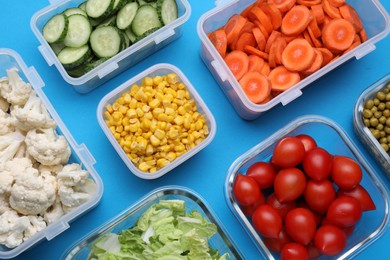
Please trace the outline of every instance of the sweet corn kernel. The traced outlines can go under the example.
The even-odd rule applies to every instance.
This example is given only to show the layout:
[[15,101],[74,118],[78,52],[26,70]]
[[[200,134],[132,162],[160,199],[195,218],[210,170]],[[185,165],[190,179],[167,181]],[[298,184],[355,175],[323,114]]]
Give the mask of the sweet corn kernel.
[[167,123],[164,121],[158,121],[157,124],[158,129],[165,130],[167,129]]
[[145,162],[143,162],[139,164],[138,168],[142,171],[146,172],[147,171],[151,168],[150,165],[149,165]]
[[178,116],[173,120],[176,125],[182,125],[184,121],[184,118],[182,116]]
[[112,116],[114,121],[117,122],[123,118],[123,114],[120,112],[117,111],[113,112]]
[[151,135],[150,137],[150,141],[153,146],[158,146],[160,143],[160,139],[158,139],[155,135]]
[[169,160],[168,160],[164,158],[160,158],[162,159],[158,159],[157,162],[157,166],[160,167],[160,168],[165,166],[169,164],[170,163]]
[[158,107],[160,104],[160,100],[158,99],[152,99],[149,103],[149,105],[152,109]]
[[127,118],[132,119],[132,118],[136,118],[137,117],[137,113],[136,113],[135,109],[131,108],[127,110],[126,114]]
[[186,87],[184,83],[183,82],[179,82],[181,83],[177,84],[178,89],[185,89]]
[[160,113],[159,115],[158,113],[157,120],[160,121],[167,121],[168,117],[165,113]]
[[112,108],[111,104],[107,104],[106,107],[106,111],[110,113],[114,112],[113,111],[113,108]]
[[171,152],[168,153],[166,157],[167,160],[171,162],[175,160],[176,158],[176,153],[175,153],[171,151]]
[[129,93],[125,93],[124,97],[123,98],[124,102],[127,104],[129,104],[131,102],[131,98],[132,99],[130,94]]
[[123,131],[123,127],[121,124],[119,127],[118,125],[115,129],[116,132],[121,133]]
[[156,118],[159,116],[157,115],[164,113],[164,109],[162,108],[156,107],[158,108],[154,108],[152,112],[153,116]]
[[146,147],[146,151],[145,152],[146,156],[149,156],[153,154],[154,152],[154,147],[150,144],[148,143]]
[[139,125],[136,123],[132,123],[134,124],[131,124],[127,127],[129,127],[128,130],[129,131],[133,133],[137,132],[139,128]]
[[119,140],[121,137],[119,133],[115,133],[113,134],[115,139]]
[[140,108],[136,108],[135,113],[136,111],[137,117],[139,117],[140,118],[144,116],[144,113],[142,109]]
[[150,139],[150,137],[152,134],[153,133],[149,131],[149,132],[142,133],[142,137],[144,137],[146,139]]
[[185,146],[182,144],[178,144],[180,145],[175,146],[174,150],[177,152],[181,152],[185,150]]
[[151,112],[148,112],[144,114],[144,118],[146,118],[150,120],[153,119],[153,116]]
[[175,84],[179,82],[179,78],[175,73],[171,73],[167,75],[167,79],[166,79],[169,84]]
[[180,99],[184,99],[185,98],[185,94],[186,95],[184,90],[179,90],[178,89],[176,98]]
[[120,105],[116,102],[115,101],[112,105],[112,109],[115,111],[117,111],[118,110]]
[[116,127],[114,126],[110,126],[109,129],[112,134],[114,134],[116,131]]
[[153,79],[153,85],[155,85],[156,86],[162,82],[162,77],[160,76],[155,76]]
[[157,167],[152,167],[149,169],[149,173],[153,173],[157,171]]
[[161,140],[165,137],[165,133],[164,131],[160,129],[156,129],[155,133],[154,131],[154,136],[158,138],[160,140]]
[[129,108],[133,109],[137,108],[138,101],[135,99],[133,99],[130,101]]
[[179,106],[177,110],[178,114],[182,115],[183,117],[185,115],[187,111],[186,110],[184,107],[185,106]]
[[144,113],[146,113],[150,111],[150,106],[146,105],[143,105],[141,108]]
[[142,82],[142,85],[145,86],[153,86],[154,82],[153,84],[153,79],[150,77],[145,77]]

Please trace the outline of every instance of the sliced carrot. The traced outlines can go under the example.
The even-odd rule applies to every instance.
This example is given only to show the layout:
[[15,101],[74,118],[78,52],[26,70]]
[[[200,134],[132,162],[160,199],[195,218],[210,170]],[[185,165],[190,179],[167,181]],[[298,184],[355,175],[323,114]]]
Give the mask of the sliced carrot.
[[249,55],[248,58],[249,58],[249,62],[248,71],[256,71],[260,72],[262,67],[263,67],[264,63],[264,59],[263,59],[258,56],[254,55]]
[[355,30],[352,24],[346,20],[341,18],[336,19],[332,19],[329,23],[325,25],[322,31],[322,41],[325,47],[330,49],[332,51],[343,51],[349,48],[354,40],[355,34]]
[[311,6],[311,10],[312,14],[315,18],[317,22],[317,24],[322,24],[324,21],[324,13],[323,9],[322,4],[317,4],[319,5],[315,5]]
[[301,5],[310,6],[316,5],[321,3],[321,0],[297,0],[297,3]]
[[359,16],[353,7],[348,4],[345,4],[341,6],[340,5],[339,10],[342,18],[343,18],[351,22],[354,27],[356,31],[356,32],[360,32],[363,28],[363,23]]
[[270,50],[268,54],[269,54],[268,63],[270,67],[271,68],[275,68],[277,66],[276,61],[276,48],[275,50],[276,45],[275,44],[271,44],[273,45],[270,48]]
[[270,52],[270,48],[271,46],[278,37],[281,37],[281,33],[278,31],[274,30],[270,35],[267,41],[265,48],[265,52],[268,53]]
[[309,44],[313,47],[314,47],[314,44],[312,40],[308,31],[306,29],[302,34],[305,40],[307,40]]
[[359,35],[362,43],[363,42],[364,42],[368,40],[368,37],[366,32],[365,29],[362,29],[359,33]]
[[361,44],[360,42],[356,41],[357,42],[353,42],[349,48],[342,53],[344,54],[350,51],[355,48]]
[[244,52],[236,50],[229,53],[225,56],[224,60],[229,68],[230,69],[237,80],[240,80],[244,74],[248,71],[249,61],[248,55]]
[[282,57],[282,63],[288,70],[293,71],[303,71],[310,67],[315,57],[315,53],[313,48],[307,40],[303,39],[296,39],[287,44],[287,45],[283,52]]
[[235,50],[237,50],[244,51],[244,47],[248,45],[253,47],[257,45],[255,38],[252,32],[243,32],[239,37],[235,45]]
[[248,19],[248,15],[250,11],[256,4],[255,2],[254,4],[252,4],[245,8],[240,14],[242,17],[243,15],[243,17]]
[[266,76],[265,76],[259,72],[255,71],[251,72],[248,72],[243,76],[239,82],[242,88],[250,100],[256,104],[261,102],[267,98],[270,95],[271,89],[269,82]]
[[247,20],[247,19],[242,16],[238,14],[234,14],[234,15],[230,17],[230,18],[227,22],[224,27],[225,32],[227,36],[227,43],[228,45],[232,43],[234,39],[238,36],[241,30],[244,26]]
[[329,16],[334,19],[339,18],[341,18],[341,16],[340,12],[338,8],[331,5],[329,1],[330,0],[322,0],[322,5],[325,13]]
[[270,101],[271,101],[273,97],[271,94],[267,96],[264,100],[257,104],[265,104]]
[[225,31],[223,29],[219,29],[217,30],[212,32],[208,34],[208,37],[218,52],[222,57],[225,57],[227,49],[227,39]]
[[249,55],[251,54],[256,55],[263,59],[268,60],[269,55],[268,54],[268,53],[263,52],[256,48],[251,46],[245,46],[244,48],[245,52]]
[[300,5],[296,5],[288,11],[285,15],[282,20],[281,30],[284,34],[289,35],[296,35],[303,32],[305,30],[309,23],[311,19],[311,15],[310,11],[306,6]]
[[359,35],[357,34],[356,33],[353,41],[353,43],[358,42],[360,43],[358,44],[361,44],[361,40]]
[[283,66],[279,66],[270,71],[269,77],[271,85],[271,90],[274,91],[284,91],[296,84],[300,81],[300,77],[299,73],[290,71],[288,70]]
[[319,41],[319,38],[315,37],[310,27],[308,27],[307,30],[312,42],[314,47],[318,48],[323,47],[323,45],[320,39]]
[[292,35],[288,36],[282,33],[282,37],[286,40],[287,43],[290,42],[300,36],[298,35]]
[[322,25],[324,26],[332,20],[334,18],[332,18],[326,14],[324,16],[324,21]]
[[344,3],[345,5],[345,0],[329,0],[329,2],[332,6],[337,7],[339,7],[343,5]]
[[264,51],[265,49],[266,44],[266,40],[263,34],[259,28],[257,27],[255,28],[253,28],[252,31],[253,34],[257,43],[257,46],[259,50]]
[[272,4],[263,4],[259,6],[264,12],[266,14],[267,14],[270,19],[273,26],[273,29],[276,30],[280,28],[282,21],[282,14],[278,8],[276,8],[276,6]]
[[317,48],[318,51],[322,54],[323,58],[322,67],[328,64],[334,57],[333,53],[328,49],[326,48]]
[[268,40],[269,36],[269,34],[265,28],[260,22],[256,20],[257,21],[254,21],[255,24],[261,31],[266,40]]
[[297,0],[268,0],[268,3],[274,4],[282,13],[285,12],[286,12],[292,8],[295,5],[296,1]]
[[287,42],[285,38],[283,37],[278,37],[274,43],[275,47],[275,58],[276,64],[282,64],[282,54],[284,50],[284,48],[287,46]]
[[247,20],[244,26],[241,30],[239,34],[237,36],[229,45],[230,49],[233,50],[237,49],[236,44],[242,34],[246,32],[252,32],[252,29],[256,26],[253,23]]
[[[309,24],[308,27],[312,33],[315,38],[316,38],[320,37],[322,33],[321,32],[321,28],[320,30],[319,26],[317,22],[317,19],[312,19]],[[314,16],[313,12],[311,12],[313,16]]]
[[266,76],[269,76],[270,72],[270,70],[271,70],[269,65],[268,63],[264,63],[263,67],[261,69],[261,73]]
[[269,17],[264,12],[260,7],[255,6],[255,7],[252,8],[248,15],[249,20],[254,21],[256,20],[260,22],[264,27],[268,33],[269,35],[273,30],[273,26]]
[[321,52],[315,48],[314,49],[315,55],[315,59],[314,60],[309,68],[302,72],[303,74],[303,75],[307,76],[315,72],[321,68],[323,61],[323,56]]

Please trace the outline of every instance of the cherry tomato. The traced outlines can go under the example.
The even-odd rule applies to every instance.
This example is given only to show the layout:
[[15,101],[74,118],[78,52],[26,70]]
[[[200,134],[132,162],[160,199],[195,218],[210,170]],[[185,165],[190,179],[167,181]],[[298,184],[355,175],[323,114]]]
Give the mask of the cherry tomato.
[[293,240],[299,243],[304,245],[308,245],[313,238],[316,231],[316,222],[313,213],[309,210],[305,208],[295,208],[289,212],[286,216],[285,221],[285,225],[287,233]]
[[306,201],[300,201],[296,203],[297,207],[300,207],[305,208],[309,210],[313,213],[317,227],[321,222],[322,220],[322,216],[321,214],[316,212],[312,210],[308,204],[307,205]]
[[273,193],[269,195],[266,200],[266,204],[270,205],[278,211],[282,218],[283,219],[284,219],[288,212],[296,207],[296,203],[295,200],[283,203],[279,201],[274,193]]
[[345,195],[347,195],[353,197],[359,201],[361,205],[363,211],[375,210],[376,208],[375,204],[367,191],[363,186],[359,185],[356,186],[356,187],[351,190],[347,190],[339,189],[337,193],[338,196]]
[[255,180],[258,184],[260,188],[261,189],[265,189],[271,187],[272,187],[276,175],[276,171],[274,168],[270,163],[262,162],[257,162],[253,164],[248,168],[246,175],[251,177],[255,179]]
[[[347,227],[338,227],[343,230],[346,235],[347,236],[348,236],[353,233],[354,229],[355,229],[355,225]],[[330,225],[335,225],[332,222],[325,217],[324,217],[321,222],[321,226]]]
[[331,181],[326,179],[321,181],[315,181],[311,180],[307,182],[304,194],[305,201],[312,210],[321,214],[325,213],[330,205],[336,197],[336,192]]
[[277,198],[282,202],[286,202],[291,201],[296,199],[303,194],[306,184],[306,179],[305,175],[302,171],[297,168],[285,168],[278,172],[275,178],[274,185],[274,191]]
[[[257,202],[257,203],[249,205],[243,206],[245,205],[240,205],[240,207],[242,211],[247,217],[251,218],[254,212],[258,206],[265,203],[265,201],[261,200]],[[265,199],[264,196],[263,198]]]
[[293,167],[301,163],[304,157],[305,153],[305,149],[303,144],[298,137],[288,136],[280,140],[276,145],[273,152],[272,163],[285,168],[289,167]]
[[271,251],[280,253],[285,244],[292,242],[293,242],[285,230],[285,228],[282,228],[281,232],[279,234],[278,238],[271,238],[263,237],[263,239],[262,239],[264,243],[267,247]]
[[316,147],[317,147],[317,144],[315,140],[311,136],[303,134],[298,135],[296,137],[300,139],[304,146],[305,150],[305,152],[307,152]]
[[320,250],[320,252],[329,256],[333,256],[338,254],[345,248],[347,239],[346,235],[342,229],[333,225],[324,225],[319,228],[316,233],[314,239],[314,244],[316,248]]
[[309,259],[309,255],[306,247],[298,243],[287,243],[283,248],[281,252],[280,259],[283,260],[305,260]]
[[270,206],[266,204],[261,204],[263,205],[258,206],[252,216],[252,222],[254,227],[262,236],[267,237],[274,238],[278,238],[280,232],[282,228],[282,219],[278,212],[273,208]]
[[329,175],[331,171],[332,167],[332,155],[328,153],[325,149],[318,147],[316,147],[307,152],[304,158],[303,163],[303,168],[305,173],[311,178],[318,181],[326,179]]
[[264,202],[265,200],[264,196],[261,191],[257,184],[257,182],[252,178],[248,176],[241,174],[237,174],[236,178],[233,185],[233,193],[238,203],[245,206],[252,205],[262,201]]
[[343,196],[338,197],[332,202],[327,211],[326,218],[333,224],[340,227],[348,227],[352,226],[356,224],[360,218],[362,214],[362,209],[360,205],[359,201],[352,197],[345,195],[341,195]]
[[333,165],[331,173],[332,180],[336,183],[337,186],[345,190],[349,190],[354,188],[355,186],[359,184],[362,178],[362,172],[361,168],[357,162],[350,158],[345,156],[333,156]]

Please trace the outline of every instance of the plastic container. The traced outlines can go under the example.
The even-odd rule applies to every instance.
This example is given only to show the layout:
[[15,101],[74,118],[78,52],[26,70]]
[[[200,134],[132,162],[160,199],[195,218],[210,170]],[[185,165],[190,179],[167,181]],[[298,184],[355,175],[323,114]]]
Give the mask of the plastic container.
[[377,139],[372,134],[368,127],[366,127],[363,121],[363,111],[366,101],[375,97],[376,93],[380,91],[385,89],[390,82],[390,74],[387,74],[376,82],[363,91],[360,95],[355,104],[354,111],[354,120],[355,132],[359,135],[360,139],[367,149],[372,155],[377,162],[382,168],[388,177],[390,178],[390,156],[386,152],[381,146]]
[[19,74],[25,82],[29,82],[46,107],[50,114],[57,124],[57,132],[65,137],[67,140],[71,149],[72,153],[69,159],[69,163],[81,163],[84,170],[86,170],[90,173],[90,177],[95,181],[97,188],[96,194],[88,201],[72,211],[66,214],[35,235],[18,246],[12,249],[4,246],[0,246],[0,259],[6,259],[15,257],[44,239],[51,240],[70,227],[69,223],[78,218],[83,214],[90,210],[98,204],[103,194],[103,182],[93,166],[96,161],[84,144],[77,144],[72,136],[54,109],[42,89],[44,83],[33,66],[27,67],[26,65],[19,55],[19,54],[12,50],[8,49],[0,49],[0,77],[6,76],[6,69],[15,67],[19,70]]
[[132,227],[142,214],[151,206],[157,203],[161,200],[184,200],[186,205],[187,211],[195,210],[199,212],[207,219],[211,222],[217,225],[218,232],[209,239],[209,243],[211,247],[218,250],[220,254],[228,253],[230,255],[226,258],[230,260],[237,259],[244,259],[218,218],[204,199],[198,194],[188,188],[177,186],[165,186],[154,190],[147,194],[136,203],[111,220],[91,232],[76,242],[63,254],[62,259],[71,260],[86,259],[90,251],[90,246],[100,237],[108,233],[117,233],[125,229]]
[[389,32],[389,16],[378,0],[370,0],[366,1],[354,0],[345,1],[356,9],[362,20],[369,39],[359,46],[301,81],[289,89],[265,104],[255,104],[249,100],[237,81],[222,58],[207,37],[207,33],[215,30],[223,26],[232,15],[241,12],[247,7],[255,1],[253,0],[242,0],[224,1],[216,1],[217,7],[201,16],[198,22],[197,29],[198,34],[201,40],[201,56],[204,62],[235,109],[238,114],[243,118],[249,120],[253,120],[280,103],[284,106],[302,95],[302,89],[322,76],[352,58],[360,59],[375,49],[375,43],[384,38]]
[[[132,173],[141,178],[146,179],[154,179],[162,176],[188,159],[207,146],[211,142],[215,135],[216,131],[216,123],[214,118],[207,106],[189,81],[181,71],[173,65],[161,63],[153,66],[124,83],[103,97],[98,106],[97,113],[98,122],[109,140],[115,149]],[[152,77],[159,75],[166,75],[170,73],[174,73],[178,75],[179,81],[184,83],[190,93],[192,99],[194,99],[197,105],[199,113],[203,114],[207,122],[209,133],[207,137],[200,143],[193,148],[164,167],[153,173],[147,173],[140,170],[133,164],[112,134],[104,120],[104,112],[107,104],[112,104],[123,92],[128,91],[130,86],[134,84],[141,84],[142,80],[147,76]]]
[[49,0],[50,5],[40,10],[33,15],[30,24],[33,32],[41,44],[38,48],[42,55],[50,66],[55,65],[58,70],[65,81],[74,87],[75,90],[80,93],[87,93],[123,71],[127,69],[163,47],[179,37],[182,32],[182,25],[189,19],[191,12],[191,8],[187,0],[176,0],[178,7],[178,18],[174,21],[141,40],[124,50],[89,72],[78,78],[70,77],[49,45],[43,37],[42,32],[42,28],[51,17],[56,14],[62,12],[68,8],[78,6],[86,0],[63,1],[59,0]]
[[322,256],[318,259],[352,259],[359,253],[384,234],[389,226],[389,192],[385,185],[359,151],[355,145],[343,130],[334,122],[326,118],[318,116],[303,116],[291,122],[281,129],[237,158],[230,167],[225,182],[224,192],[227,204],[233,213],[252,240],[257,248],[261,256],[268,259],[279,259],[279,255],[270,251],[263,242],[260,235],[255,230],[250,221],[244,214],[237,203],[232,192],[232,186],[238,173],[245,173],[250,165],[258,161],[269,161],[272,155],[276,143],[285,136],[295,136],[301,134],[307,134],[313,137],[316,141],[319,147],[326,149],[329,153],[347,156],[353,159],[359,163],[363,172],[363,176],[361,184],[370,194],[376,206],[376,210],[364,212],[360,220],[356,225],[353,233],[348,237],[346,247],[340,254],[333,257]]

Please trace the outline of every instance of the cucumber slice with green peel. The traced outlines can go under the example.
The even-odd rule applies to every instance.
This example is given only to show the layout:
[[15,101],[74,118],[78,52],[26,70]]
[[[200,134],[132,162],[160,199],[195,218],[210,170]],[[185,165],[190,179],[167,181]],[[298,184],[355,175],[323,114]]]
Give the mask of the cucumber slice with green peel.
[[129,38],[126,34],[125,32],[122,32],[123,37],[124,41],[124,45],[123,50],[127,48],[131,45],[131,42]]
[[115,26],[116,24],[116,15],[114,15],[109,17],[103,21],[98,25],[97,26],[97,27],[108,26]]
[[137,42],[148,36],[158,30],[160,28],[152,28],[150,29],[142,34],[142,35],[136,37],[135,42]]
[[129,39],[131,43],[134,43],[136,40],[137,36],[133,33],[131,28],[129,26],[125,31],[125,33]]
[[86,11],[86,2],[87,1],[83,2],[77,7],[83,10],[84,11]]
[[177,19],[178,17],[178,9],[177,4],[175,0],[159,0],[157,4],[157,8],[159,16],[163,24],[165,25]]
[[75,68],[79,66],[89,59],[92,54],[89,45],[85,45],[77,48],[71,47],[66,47],[62,50],[60,52],[57,57],[66,70],[70,70]]
[[131,25],[131,28],[133,32],[136,36],[140,36],[146,32],[147,31],[154,28],[160,28],[162,25],[161,21],[160,21],[158,13],[156,9],[150,5],[143,5],[139,7]]
[[54,43],[56,43],[62,41],[65,37],[67,33],[68,29],[68,17],[62,14],[57,14],[52,17],[44,26],[42,32],[45,39],[49,44]]
[[90,44],[93,51],[97,57],[102,58],[108,58],[113,56],[120,52],[122,47],[123,41],[124,41],[123,36],[120,30],[113,26],[102,26],[104,27],[99,27],[94,30],[91,34],[90,39]]
[[69,23],[68,27],[68,31],[64,39],[64,42],[65,46],[70,47],[80,47],[88,43],[90,35],[92,31],[91,25],[88,18],[80,14],[75,14],[68,17]]
[[89,17],[94,18],[103,18],[107,17],[112,13],[115,0],[87,0],[86,5],[86,12]]
[[118,11],[116,21],[116,25],[119,29],[124,30],[129,27],[133,20],[136,14],[138,9],[138,5],[137,2],[130,2],[125,5]]
[[83,10],[80,8],[74,7],[76,8],[69,8],[64,11],[63,14],[69,17],[70,16],[74,14],[80,14],[85,16],[86,17],[87,17],[87,13]]
[[91,62],[87,64],[86,63],[85,69],[85,73],[90,71],[103,63],[109,59],[110,58],[99,58],[101,59],[94,60]]
[[131,1],[123,0],[114,0],[113,10],[114,14],[116,12],[123,7],[126,3],[130,2]]
[[155,9],[157,6],[157,0],[156,1],[148,2],[145,0],[137,0],[137,1],[139,5],[139,6],[144,5],[150,5],[154,7]]
[[54,43],[50,44],[50,46],[56,55],[58,55],[58,54],[62,49],[66,47],[62,41],[58,43]]

